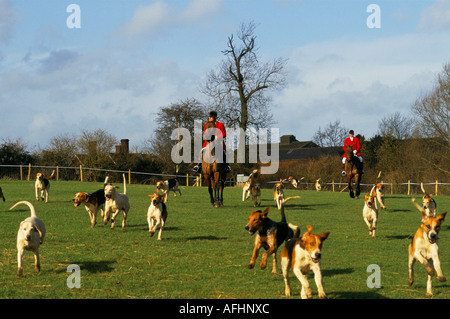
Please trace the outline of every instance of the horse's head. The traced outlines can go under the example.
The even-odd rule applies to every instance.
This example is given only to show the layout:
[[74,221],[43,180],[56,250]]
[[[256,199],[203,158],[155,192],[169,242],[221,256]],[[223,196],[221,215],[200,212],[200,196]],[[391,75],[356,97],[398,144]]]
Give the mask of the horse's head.
[[211,142],[215,140],[215,123],[210,121],[209,120],[206,124],[205,128],[204,139],[209,142]]
[[351,160],[353,155],[353,150],[351,145],[346,145],[346,154],[347,160]]

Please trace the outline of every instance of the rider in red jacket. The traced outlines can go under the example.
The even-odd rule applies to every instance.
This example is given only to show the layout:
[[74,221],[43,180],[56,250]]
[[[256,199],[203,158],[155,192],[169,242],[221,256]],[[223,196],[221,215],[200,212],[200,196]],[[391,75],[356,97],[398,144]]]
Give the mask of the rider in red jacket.
[[[214,135],[216,140],[220,140],[219,139],[223,141],[223,149],[224,151],[223,156],[223,160],[226,165],[227,172],[231,172],[231,167],[227,164],[226,155],[226,147],[224,139],[226,138],[226,130],[223,123],[216,120],[217,118],[217,112],[215,111],[211,111],[209,115],[208,122],[213,122],[215,123],[216,131]],[[201,160],[195,167],[194,165],[193,171],[198,172],[202,171],[201,170]],[[203,147],[201,153],[202,153],[204,149],[207,145],[207,141],[205,140],[203,144]],[[203,131],[205,135],[206,128],[208,123],[205,123],[203,130]]]
[[342,158],[343,169],[344,169],[341,174],[344,176],[346,175],[345,168],[345,163],[347,159],[346,150],[347,146],[349,145],[352,147],[354,155],[358,157],[361,163],[361,173],[363,173],[362,170],[363,164],[363,159],[360,152],[361,146],[360,142],[358,138],[359,137],[354,136],[354,132],[355,131],[351,130],[349,132],[349,136],[345,139],[343,147],[344,151],[343,160]]

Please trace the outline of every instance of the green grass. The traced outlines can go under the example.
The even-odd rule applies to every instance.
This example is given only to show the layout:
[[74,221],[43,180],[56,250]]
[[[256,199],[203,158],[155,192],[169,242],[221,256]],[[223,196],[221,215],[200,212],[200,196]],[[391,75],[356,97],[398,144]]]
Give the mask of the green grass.
[[[299,299],[300,284],[291,273],[292,297],[286,298],[280,266],[276,275],[271,274],[270,266],[263,270],[259,269],[260,256],[254,269],[247,269],[254,241],[244,229],[249,213],[254,209],[251,201],[242,202],[242,188],[225,188],[225,206],[218,209],[210,207],[206,188],[181,187],[182,197],[173,198],[172,193],[167,204],[168,218],[161,242],[149,237],[146,216],[149,200],[147,195],[155,192],[155,185],[127,185],[131,206],[126,230],[121,231],[122,214],[117,219],[116,228],[111,230],[100,222],[92,230],[85,207],[74,208],[70,200],[77,191],[91,192],[101,188],[101,183],[52,181],[49,204],[34,200],[34,182],[2,180],[1,185],[7,201],[0,204],[0,298],[109,298],[130,298],[261,299]],[[324,285],[328,298],[336,299],[367,298],[383,298],[406,299],[425,298],[426,275],[422,265],[416,263],[415,284],[408,288],[407,246],[420,223],[420,214],[412,204],[409,195],[386,195],[387,211],[380,210],[376,239],[370,238],[362,217],[363,199],[350,199],[347,193],[300,191],[288,189],[285,196],[300,194],[301,198],[288,202],[286,212],[288,221],[300,226],[303,233],[308,225],[312,225],[315,233],[332,232],[323,247],[322,269]],[[28,207],[21,206],[10,212],[9,208],[18,200],[28,200],[35,206],[38,216],[46,223],[47,235],[41,250],[41,273],[34,273],[34,261],[32,252],[25,252],[23,278],[16,277],[17,265],[16,236],[19,223],[29,215]],[[449,276],[450,253],[449,222],[443,224],[440,236],[440,256],[444,275]],[[68,289],[66,282],[69,275],[66,271],[70,263],[81,266],[81,288]],[[365,270],[372,264],[380,265],[381,272],[381,288],[368,289],[366,281],[371,274]],[[262,208],[272,206],[270,217],[274,220],[280,220],[279,212],[274,206],[271,190],[265,188],[262,192]],[[442,283],[433,278],[434,299],[449,298],[449,282]],[[450,196],[436,196],[439,211],[444,212],[450,205]],[[311,285],[316,299],[317,291],[311,275]]]

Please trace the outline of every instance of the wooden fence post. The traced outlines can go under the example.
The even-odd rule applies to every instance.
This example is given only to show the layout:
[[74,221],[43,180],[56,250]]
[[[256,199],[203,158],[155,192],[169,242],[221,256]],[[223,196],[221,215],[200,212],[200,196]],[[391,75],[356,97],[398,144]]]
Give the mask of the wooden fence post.
[[56,176],[56,180],[59,181],[59,166],[57,166],[56,169],[57,175]]
[[186,174],[186,186],[189,186],[189,177],[188,179],[189,175],[190,174]]
[[439,195],[438,194],[438,180],[436,180],[435,191],[435,196]]
[[131,184],[131,171],[129,168],[128,175],[128,184]]
[[332,180],[332,191],[335,192],[335,187],[334,180]]
[[28,175],[27,180],[29,181],[30,180],[31,168],[31,163],[29,163],[28,171]]
[[410,195],[410,180],[408,180],[408,188],[407,195]]
[[80,165],[80,178],[81,182],[83,182],[83,178],[82,165]]
[[22,181],[23,179],[23,169],[21,164],[20,166],[20,175]]

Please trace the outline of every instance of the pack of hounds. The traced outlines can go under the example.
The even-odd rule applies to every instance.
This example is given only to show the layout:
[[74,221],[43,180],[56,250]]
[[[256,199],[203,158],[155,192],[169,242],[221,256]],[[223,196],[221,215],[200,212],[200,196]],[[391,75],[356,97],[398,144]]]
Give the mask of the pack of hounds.
[[[259,267],[265,270],[268,258],[272,255],[272,273],[277,274],[277,249],[285,244],[280,254],[281,268],[285,285],[285,296],[291,296],[289,273],[291,268],[301,284],[301,299],[312,299],[312,293],[307,276],[309,272],[313,272],[319,298],[326,298],[321,271],[322,244],[329,237],[330,231],[314,235],[312,226],[307,225],[307,230],[300,238],[300,227],[287,222],[285,212],[285,205],[289,200],[300,198],[300,196],[284,197],[284,183],[291,183],[294,188],[299,188],[300,180],[290,177],[274,184],[273,198],[282,218],[279,222],[269,219],[270,206],[263,211],[255,210],[250,213],[245,229],[251,235],[255,235],[254,247],[248,269],[254,268],[260,249],[265,248]],[[432,296],[432,277],[436,274],[439,281],[446,281],[440,265],[438,245],[438,234],[447,213],[437,214],[437,205],[431,194],[426,192],[422,182],[421,187],[423,194],[421,206],[412,198],[412,204],[422,213],[422,222],[408,247],[409,286],[414,283],[414,263],[417,261],[423,265],[427,273],[426,296]],[[92,193],[77,192],[72,200],[74,208],[83,204],[90,217],[91,228],[95,227],[98,211],[100,211],[104,226],[111,220],[110,228],[114,230],[116,217],[123,210],[122,229],[125,229],[127,216],[130,209],[130,204],[127,194],[125,175],[123,173],[123,193],[119,193],[110,181],[111,175],[106,177],[102,188]],[[20,223],[17,235],[18,267],[17,276],[23,276],[23,251],[33,251],[35,258],[35,271],[40,272],[39,249],[44,240],[46,233],[44,222],[37,217],[34,206],[29,201],[19,201],[10,208],[10,211],[21,204],[29,206],[31,215]],[[181,196],[178,182],[176,178],[157,182],[156,193],[149,195],[150,203],[147,213],[150,239],[159,227],[158,240],[160,240],[168,216],[166,203],[170,191]],[[369,230],[369,236],[375,237],[378,218],[378,202],[382,209],[386,209],[384,197],[384,185],[378,182],[381,172],[371,190],[365,195],[362,213],[363,219]],[[258,170],[253,170],[243,186],[242,202],[252,196],[254,207],[261,206],[261,189]],[[36,200],[49,201],[50,180],[54,174],[54,170],[48,179],[41,172],[36,175],[35,190]],[[319,179],[315,183],[316,190],[321,190]],[[0,199],[6,200],[0,186]]]

